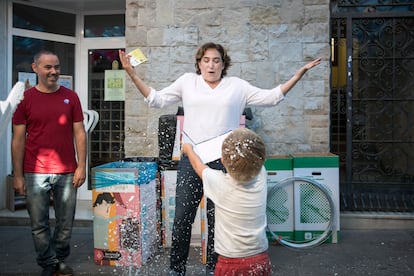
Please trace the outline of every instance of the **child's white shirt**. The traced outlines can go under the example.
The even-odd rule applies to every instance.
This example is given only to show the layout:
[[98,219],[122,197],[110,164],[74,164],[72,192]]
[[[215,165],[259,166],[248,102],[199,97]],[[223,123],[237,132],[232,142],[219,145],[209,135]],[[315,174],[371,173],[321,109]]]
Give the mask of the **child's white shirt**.
[[202,175],[203,180],[204,194],[214,202],[215,206],[215,251],[219,254],[226,257],[236,258],[252,256],[263,252],[268,249],[268,242],[265,229],[267,224],[266,213],[267,188],[266,173],[264,166],[258,176],[251,182],[242,184],[238,183],[229,175],[221,171],[208,168],[204,169]]

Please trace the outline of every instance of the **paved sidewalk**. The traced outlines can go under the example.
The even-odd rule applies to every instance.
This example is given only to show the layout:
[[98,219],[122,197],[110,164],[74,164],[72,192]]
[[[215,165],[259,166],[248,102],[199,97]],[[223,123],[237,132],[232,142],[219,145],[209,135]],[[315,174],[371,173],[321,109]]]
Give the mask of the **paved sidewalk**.
[[[324,244],[311,249],[292,249],[281,246],[271,246],[269,251],[273,267],[274,275],[289,276],[322,276],[326,275],[341,276],[373,275],[378,276],[414,275],[414,229],[410,230],[342,230],[339,244]],[[168,250],[162,250],[147,264],[143,268],[99,266],[93,262],[93,236],[92,227],[74,227],[72,243],[72,254],[67,261],[74,269],[77,275],[166,275],[168,264]],[[30,228],[26,226],[0,226],[0,275],[40,275],[41,270],[36,264]],[[192,248],[191,254],[188,265],[188,275],[204,275],[204,268],[200,262],[200,248]]]

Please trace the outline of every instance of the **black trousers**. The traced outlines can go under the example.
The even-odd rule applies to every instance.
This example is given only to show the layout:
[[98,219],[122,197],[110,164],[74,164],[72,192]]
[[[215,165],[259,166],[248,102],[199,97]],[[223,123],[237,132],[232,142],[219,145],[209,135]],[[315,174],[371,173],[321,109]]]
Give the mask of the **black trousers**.
[[[182,155],[178,165],[175,208],[175,215],[172,233],[172,244],[170,256],[170,269],[185,274],[186,268],[186,264],[189,253],[192,226],[203,194],[203,189],[202,182],[192,167],[187,156]],[[212,201],[208,199],[207,204],[208,235],[207,256],[207,267],[214,268],[217,261],[217,255],[214,251],[214,205]],[[213,169],[225,170],[220,160],[216,160],[206,164]]]

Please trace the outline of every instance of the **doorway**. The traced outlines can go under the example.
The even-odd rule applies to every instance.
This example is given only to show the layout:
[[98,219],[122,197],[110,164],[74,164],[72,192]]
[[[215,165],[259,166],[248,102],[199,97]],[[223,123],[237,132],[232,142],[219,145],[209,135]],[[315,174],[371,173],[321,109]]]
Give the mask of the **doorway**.
[[125,49],[125,41],[124,37],[112,37],[110,38],[85,38],[82,42],[78,57],[79,63],[77,74],[77,78],[81,85],[78,91],[82,91],[80,94],[82,104],[85,109],[94,110],[99,113],[99,120],[94,129],[88,135],[87,162],[88,180],[78,191],[78,199],[83,200],[91,200],[92,196],[92,190],[91,169],[96,166],[124,158],[124,101],[105,101],[105,91],[104,87],[105,81],[105,70],[111,70],[113,61],[117,61],[121,67],[118,55],[118,49]]
[[99,121],[92,133],[90,133],[88,145],[89,153],[89,163],[91,168],[102,164],[120,160],[124,158],[124,101],[109,100],[105,100],[105,71],[114,69],[113,64],[120,64],[118,53],[118,49],[88,49],[88,53],[89,57],[88,62],[88,108],[99,113]]
[[340,156],[341,211],[413,212],[414,208],[414,132],[412,126],[414,122],[414,89],[414,40],[412,34],[414,30],[414,11],[410,1],[402,1],[398,4],[380,1],[366,1],[356,4],[352,1],[332,1],[331,20],[332,65],[331,110],[331,151]]

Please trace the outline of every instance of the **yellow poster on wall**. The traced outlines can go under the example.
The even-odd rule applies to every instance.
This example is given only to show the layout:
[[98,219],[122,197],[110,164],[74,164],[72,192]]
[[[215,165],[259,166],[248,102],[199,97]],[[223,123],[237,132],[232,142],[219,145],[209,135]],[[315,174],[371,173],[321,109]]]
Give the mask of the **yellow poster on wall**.
[[104,96],[104,100],[107,101],[124,101],[125,99],[125,71],[123,70],[105,70]]

